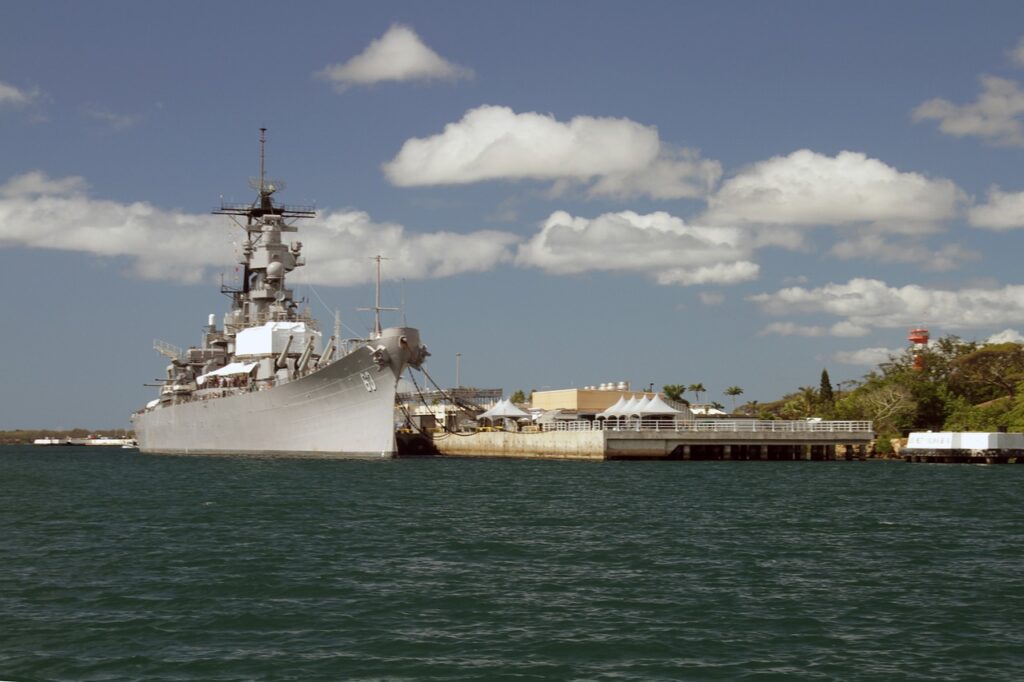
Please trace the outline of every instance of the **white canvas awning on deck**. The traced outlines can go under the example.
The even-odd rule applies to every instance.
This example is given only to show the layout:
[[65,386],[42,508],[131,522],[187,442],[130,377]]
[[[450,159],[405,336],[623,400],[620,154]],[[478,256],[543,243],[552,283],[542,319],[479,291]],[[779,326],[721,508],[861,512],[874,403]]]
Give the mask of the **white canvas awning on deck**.
[[202,375],[197,378],[197,384],[202,385],[211,377],[230,376],[236,376],[249,374],[257,365],[257,363],[245,363],[233,362],[225,366]]

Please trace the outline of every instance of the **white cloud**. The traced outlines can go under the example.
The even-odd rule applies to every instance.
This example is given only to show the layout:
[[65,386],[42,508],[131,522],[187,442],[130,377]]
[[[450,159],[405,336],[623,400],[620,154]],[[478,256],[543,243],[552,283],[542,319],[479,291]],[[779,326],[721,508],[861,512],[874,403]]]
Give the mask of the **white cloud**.
[[833,355],[833,359],[839,363],[863,366],[875,366],[889,361],[890,357],[895,356],[899,356],[903,351],[903,349],[892,349],[881,347],[873,347],[850,351],[841,351],[837,352]]
[[530,112],[518,114],[508,107],[486,105],[467,111],[460,122],[447,124],[444,132],[428,138],[407,140],[395,158],[384,166],[385,173],[394,184],[404,186],[469,183],[498,179],[554,179],[567,177],[584,180],[596,175],[637,172],[646,168],[657,156],[660,145],[656,129],[625,119],[601,118],[579,116],[566,123],[559,122],[552,116]]
[[1006,329],[1001,332],[994,334],[984,342],[990,344],[1011,343],[1024,343],[1024,335],[1017,331],[1012,329]]
[[0,82],[0,106],[23,106],[31,104],[39,98],[40,92],[36,89],[29,91],[23,90],[4,82]]
[[631,172],[610,173],[603,176],[587,191],[590,196],[606,196],[620,198],[647,195],[655,199],[696,198],[706,196],[714,189],[722,175],[722,164],[715,160],[701,159],[696,151],[688,149],[673,151],[665,150],[647,167]]
[[573,274],[591,271],[637,272],[650,275],[660,284],[728,284],[755,278],[759,270],[756,264],[746,260],[749,255],[740,232],[734,229],[687,226],[680,218],[661,212],[643,215],[628,211],[604,214],[592,219],[572,216],[564,211],[556,211],[541,225],[541,229],[528,241],[520,245],[515,261],[519,266],[540,268],[552,274]]
[[[447,277],[465,273],[487,271],[499,263],[511,260],[509,247],[519,239],[510,233],[494,231],[482,231],[466,234],[443,232],[424,234],[409,233],[401,225],[389,223],[374,223],[364,211],[329,212],[312,227],[304,231],[303,239],[310,254],[305,277],[316,283],[348,285],[369,281],[371,272],[366,256],[380,253],[391,259],[388,269],[396,278],[423,279]],[[338,244],[344,244],[345,249],[338,249]]]
[[769,324],[757,333],[761,336],[769,335],[792,336],[820,337],[827,333],[827,329],[820,326],[810,326],[800,325],[790,322],[778,322]]
[[713,292],[703,291],[698,294],[698,297],[701,303],[707,306],[713,306],[720,305],[725,302],[725,295],[721,292]]
[[679,285],[684,286],[710,284],[724,285],[733,284],[756,279],[759,275],[760,269],[759,265],[750,261],[739,261],[730,263],[721,263],[682,268],[672,268],[657,273],[655,278],[658,284],[665,285]]
[[33,171],[22,175],[14,177],[0,187],[0,197],[23,198],[37,197],[43,195],[48,195],[56,197],[79,194],[85,191],[87,184],[83,178],[75,176],[59,179],[51,179],[41,171]]
[[661,199],[702,196],[712,189],[721,175],[721,166],[717,161],[701,159],[695,150],[663,148],[656,129],[624,118],[573,117],[569,122],[560,122],[552,116],[533,112],[517,113],[508,107],[485,105],[466,112],[460,121],[447,124],[443,132],[426,138],[411,138],[404,143],[395,158],[382,166],[389,181],[398,186],[421,186],[474,183],[483,181],[531,179],[557,181],[552,193],[559,194],[572,184],[596,181],[589,189],[589,195],[624,197],[644,194]]
[[993,186],[987,192],[987,203],[971,207],[968,211],[968,223],[975,227],[997,230],[1006,230],[1024,227],[1024,192],[1004,192],[997,186]]
[[329,65],[315,74],[333,83],[339,91],[355,85],[367,85],[383,81],[446,80],[455,80],[473,77],[472,70],[447,61],[427,46],[411,28],[394,23],[383,36],[373,41],[363,52],[344,63]]
[[93,103],[88,103],[82,109],[83,114],[88,117],[100,122],[115,130],[119,130],[131,127],[137,124],[141,121],[141,117],[137,115],[130,115],[118,114],[98,105]]
[[842,320],[832,325],[829,330],[830,335],[838,337],[861,337],[869,334],[870,330],[862,325],[856,324],[847,320]]
[[934,98],[919,105],[912,113],[912,119],[916,122],[936,119],[942,132],[956,137],[975,136],[993,144],[1007,146],[1024,146],[1024,129],[1020,118],[1024,113],[1024,93],[1015,81],[994,76],[986,75],[980,77],[982,91],[974,103],[960,106],[941,98]]
[[838,337],[859,337],[867,335],[870,331],[863,327],[847,321],[840,321],[828,327],[816,325],[801,325],[791,322],[781,322],[771,323],[764,327],[757,335],[762,336],[769,335],[792,336],[819,337],[827,335]]
[[1013,49],[1008,52],[1011,61],[1018,66],[1024,66],[1024,38],[1021,38]]
[[[161,210],[145,202],[125,204],[88,197],[82,178],[51,179],[39,171],[13,178],[0,187],[0,247],[44,248],[77,251],[104,257],[124,257],[130,261],[132,274],[144,278],[194,282],[234,264],[242,232],[223,217]],[[375,224],[365,212],[351,211],[323,212],[318,219],[302,223],[299,239],[305,243],[309,265],[299,271],[302,282],[342,286],[371,280],[372,272],[365,258],[380,253],[392,259],[391,273],[409,279],[442,277],[485,270],[512,258],[510,247],[518,238],[510,233],[485,231],[463,234],[444,232],[417,234],[406,231],[400,224]],[[337,245],[344,244],[343,255]]]
[[833,256],[844,260],[857,259],[868,259],[885,263],[907,263],[916,264],[929,271],[946,271],[956,269],[964,262],[980,259],[980,255],[957,244],[948,244],[936,250],[932,250],[918,240],[905,240],[901,242],[888,241],[881,233],[864,233],[853,239],[841,241],[833,246],[830,252]]
[[845,151],[830,157],[806,149],[756,163],[724,182],[717,192],[709,198],[709,209],[702,221],[711,224],[750,224],[794,226],[839,225],[871,223],[890,232],[917,233],[932,231],[934,223],[953,217],[964,196],[952,181],[941,179],[930,179],[916,173],[901,172],[882,162],[857,152]]
[[748,297],[767,313],[781,315],[824,313],[844,318],[851,325],[864,328],[889,328],[928,324],[954,329],[991,327],[996,325],[1024,323],[1024,285],[1006,285],[1001,288],[970,288],[957,291],[940,290],[914,285],[891,287],[880,280],[857,278],[843,284],[830,283],[815,289],[792,287]]

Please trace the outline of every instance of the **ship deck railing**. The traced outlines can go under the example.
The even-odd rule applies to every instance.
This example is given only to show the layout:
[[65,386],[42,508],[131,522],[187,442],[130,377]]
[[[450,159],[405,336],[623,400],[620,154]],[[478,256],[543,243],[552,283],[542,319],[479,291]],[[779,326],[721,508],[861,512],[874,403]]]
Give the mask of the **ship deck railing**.
[[860,420],[825,421],[821,420],[729,420],[721,419],[705,420],[613,418],[605,420],[561,420],[537,424],[541,431],[629,431],[686,432],[747,433],[864,433],[873,431],[873,422]]

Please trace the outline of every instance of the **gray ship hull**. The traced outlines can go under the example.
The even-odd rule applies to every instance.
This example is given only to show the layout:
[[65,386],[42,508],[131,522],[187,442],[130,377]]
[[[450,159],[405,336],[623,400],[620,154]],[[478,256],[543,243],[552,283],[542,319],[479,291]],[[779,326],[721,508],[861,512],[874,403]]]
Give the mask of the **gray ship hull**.
[[370,348],[362,347],[316,372],[269,389],[160,407],[135,414],[132,418],[140,452],[178,454],[231,454],[387,458],[395,455],[394,405],[397,381],[401,368],[377,363]]

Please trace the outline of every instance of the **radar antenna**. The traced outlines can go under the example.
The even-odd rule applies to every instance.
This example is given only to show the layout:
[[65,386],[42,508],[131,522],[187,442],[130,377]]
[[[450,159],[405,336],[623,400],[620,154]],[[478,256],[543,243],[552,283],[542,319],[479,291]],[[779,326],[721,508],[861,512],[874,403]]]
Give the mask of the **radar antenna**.
[[260,169],[260,175],[249,179],[249,186],[258,192],[258,197],[252,204],[221,203],[221,207],[213,212],[217,214],[238,216],[247,218],[247,226],[253,225],[259,218],[269,215],[276,215],[286,219],[295,218],[311,218],[316,216],[316,209],[311,206],[288,206],[275,203],[271,196],[276,192],[285,188],[287,184],[281,179],[267,179],[265,169],[265,156],[266,128],[260,128],[260,153],[259,157]]
[[360,308],[357,310],[364,311],[373,310],[375,313],[374,338],[379,338],[382,333],[382,327],[380,317],[381,311],[398,311],[398,308],[385,307],[381,307],[380,302],[381,264],[381,260],[391,260],[378,254],[370,259],[376,261],[376,273],[375,306],[372,308]]

